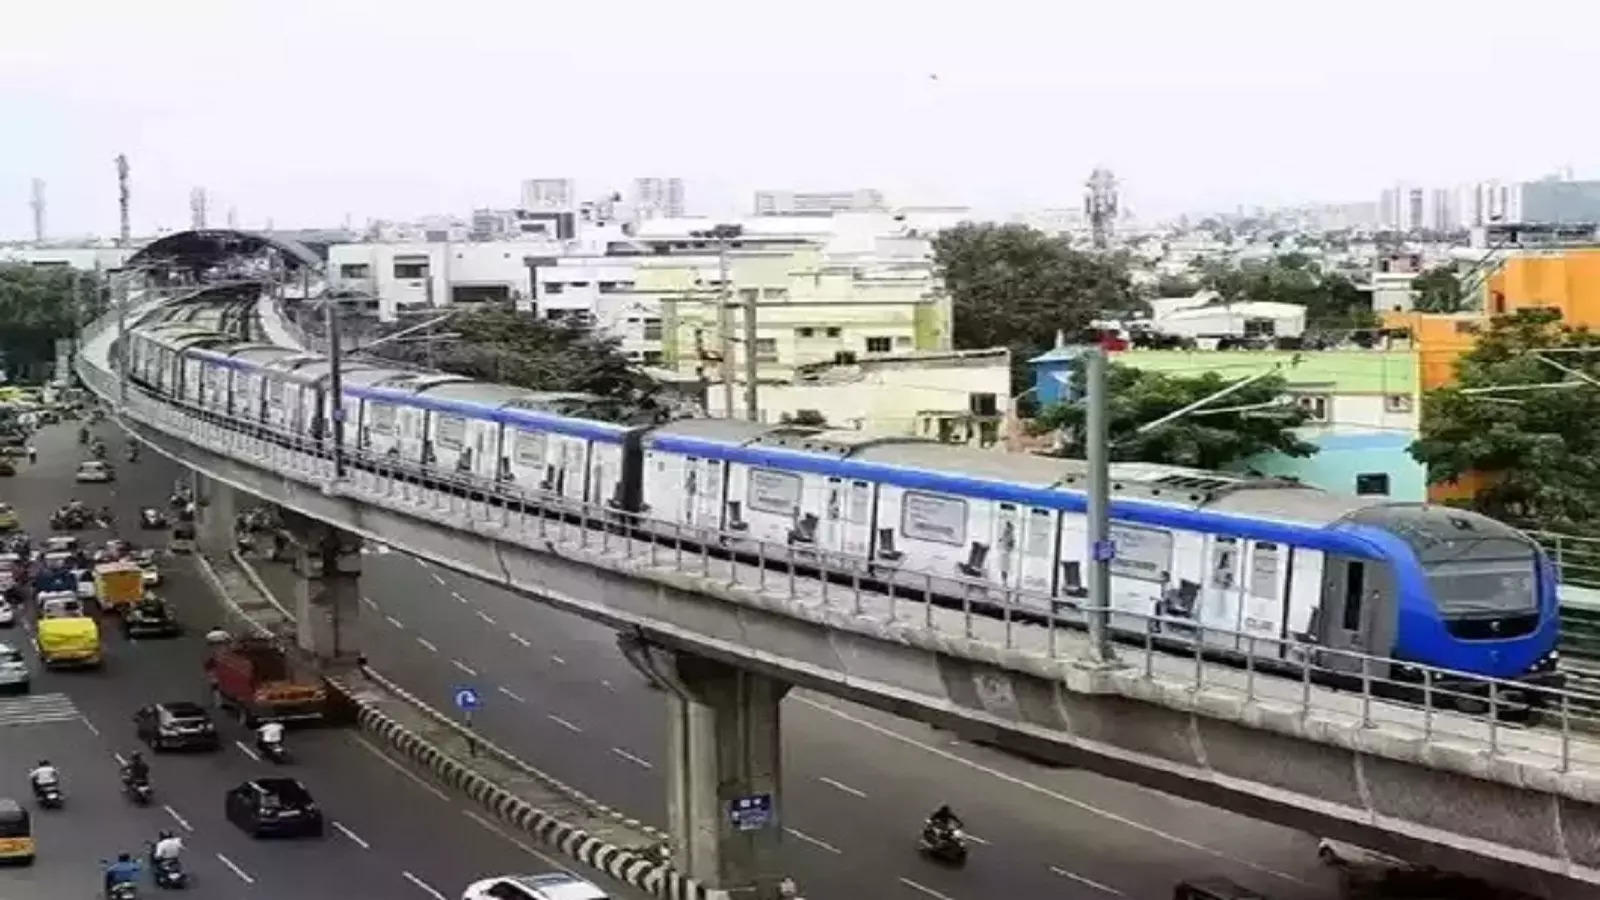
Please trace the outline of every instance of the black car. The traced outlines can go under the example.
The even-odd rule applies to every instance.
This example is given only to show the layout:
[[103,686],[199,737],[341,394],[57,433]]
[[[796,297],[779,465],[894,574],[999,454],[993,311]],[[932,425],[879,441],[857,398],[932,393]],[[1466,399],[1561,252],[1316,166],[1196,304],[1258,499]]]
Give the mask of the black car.
[[218,750],[221,744],[215,725],[206,709],[195,703],[183,701],[151,704],[140,709],[134,717],[138,737],[156,751],[181,749]]
[[181,634],[182,629],[172,609],[165,601],[154,595],[147,595],[143,600],[125,607],[122,612],[122,630],[125,637],[130,638],[159,637],[173,637]]
[[1207,878],[1199,880],[1185,881],[1177,885],[1173,893],[1174,900],[1268,900],[1265,896],[1247,889],[1229,880],[1222,878]]
[[226,796],[225,813],[228,820],[254,837],[274,835],[321,837],[324,829],[323,816],[307,789],[296,779],[285,777],[264,777],[248,781],[230,790]]

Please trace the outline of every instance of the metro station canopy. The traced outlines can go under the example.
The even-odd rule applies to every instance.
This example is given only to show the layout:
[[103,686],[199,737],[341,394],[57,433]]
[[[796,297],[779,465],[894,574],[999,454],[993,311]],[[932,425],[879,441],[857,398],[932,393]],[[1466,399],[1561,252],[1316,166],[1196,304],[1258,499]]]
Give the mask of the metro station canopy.
[[276,250],[285,267],[291,271],[306,267],[320,269],[323,262],[316,252],[299,241],[267,233],[224,229],[206,229],[179,232],[160,238],[141,249],[125,264],[130,267],[155,265],[176,268],[202,269],[242,257],[258,256],[269,250]]

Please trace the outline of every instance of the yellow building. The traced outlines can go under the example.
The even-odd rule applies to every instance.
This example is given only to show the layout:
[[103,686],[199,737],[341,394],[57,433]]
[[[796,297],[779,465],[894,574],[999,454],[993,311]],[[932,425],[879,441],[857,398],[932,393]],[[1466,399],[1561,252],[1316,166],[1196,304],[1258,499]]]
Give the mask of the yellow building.
[[912,257],[867,258],[849,257],[831,258],[820,245],[731,250],[728,255],[729,285],[725,295],[714,260],[709,266],[705,257],[650,256],[637,261],[634,292],[661,297],[663,365],[687,375],[701,374],[710,381],[720,381],[721,335],[718,319],[719,299],[728,296],[736,381],[744,372],[744,309],[754,300],[757,320],[755,351],[761,380],[790,378],[796,366],[837,360],[841,352],[860,358],[906,352],[950,349],[952,332],[951,303],[937,283],[931,260]]

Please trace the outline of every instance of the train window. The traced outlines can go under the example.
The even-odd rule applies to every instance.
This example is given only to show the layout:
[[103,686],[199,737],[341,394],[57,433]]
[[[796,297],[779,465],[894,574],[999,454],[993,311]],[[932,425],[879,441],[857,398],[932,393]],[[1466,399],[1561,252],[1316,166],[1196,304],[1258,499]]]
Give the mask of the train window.
[[850,495],[849,522],[856,524],[869,524],[871,516],[871,484],[864,481],[852,481]]
[[515,460],[520,465],[536,468],[542,467],[546,463],[547,455],[545,434],[538,432],[518,429],[515,433]]
[[1363,562],[1353,561],[1347,563],[1345,591],[1342,619],[1342,628],[1347,631],[1357,631],[1361,630],[1363,596],[1365,588],[1364,582],[1365,566]]
[[1254,546],[1254,551],[1251,563],[1251,573],[1250,594],[1256,597],[1266,599],[1276,599],[1278,591],[1278,546],[1272,543],[1258,542]]
[[907,491],[903,496],[901,531],[908,538],[949,544],[960,546],[965,543],[967,527],[967,504],[964,500],[917,492]]
[[780,471],[758,468],[751,468],[748,475],[747,494],[747,504],[750,509],[788,516],[794,514],[800,505],[802,484],[800,476]]
[[1053,514],[1049,509],[1030,509],[1024,547],[1024,555],[1030,558],[1047,560],[1051,558],[1053,550],[1052,541],[1054,536],[1053,521]]
[[392,405],[380,403],[369,402],[368,410],[370,430],[377,433],[389,435],[394,433],[395,428],[396,410]]
[[1390,480],[1388,473],[1363,473],[1356,476],[1355,484],[1357,495],[1376,495],[1387,496],[1389,492]]
[[437,416],[436,435],[437,443],[444,448],[458,449],[463,446],[465,423],[465,419],[460,416],[442,414]]
[[1172,533],[1164,530],[1131,527],[1113,524],[1110,529],[1110,534],[1115,546],[1115,556],[1109,565],[1112,575],[1161,583],[1170,577],[1173,543]]

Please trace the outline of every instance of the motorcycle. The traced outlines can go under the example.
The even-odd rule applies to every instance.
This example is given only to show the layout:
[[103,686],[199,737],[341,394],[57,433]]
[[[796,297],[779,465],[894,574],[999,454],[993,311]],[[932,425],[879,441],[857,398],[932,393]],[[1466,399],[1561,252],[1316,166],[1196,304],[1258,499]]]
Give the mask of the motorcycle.
[[259,752],[263,758],[275,764],[282,765],[286,764],[291,760],[285,745],[280,740],[269,744],[258,739],[256,745]]
[[92,456],[97,460],[104,460],[106,457],[106,449],[104,443],[96,441],[90,448]]
[[148,860],[154,882],[158,888],[167,889],[184,889],[188,883],[188,874],[179,859],[172,858],[158,859],[154,857],[154,848],[152,844]]
[[63,804],[63,797],[59,782],[52,782],[45,785],[34,781],[33,788],[35,799],[42,808],[51,809],[59,809]]
[[968,853],[966,837],[960,828],[939,828],[932,826],[926,826],[923,831],[918,844],[919,852],[937,861],[958,866],[965,864]]
[[[107,900],[137,900],[138,888],[136,884],[130,881],[123,881],[112,885],[107,888],[104,895]],[[101,864],[103,869],[109,865],[102,859]]]
[[125,454],[127,461],[131,463],[136,463],[139,458],[139,452],[136,446],[131,446],[126,450]]
[[136,804],[142,806],[148,805],[152,800],[153,789],[148,779],[136,779],[124,776],[123,783],[124,791],[130,800]]

